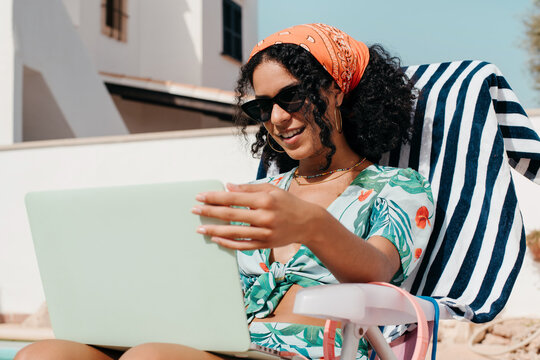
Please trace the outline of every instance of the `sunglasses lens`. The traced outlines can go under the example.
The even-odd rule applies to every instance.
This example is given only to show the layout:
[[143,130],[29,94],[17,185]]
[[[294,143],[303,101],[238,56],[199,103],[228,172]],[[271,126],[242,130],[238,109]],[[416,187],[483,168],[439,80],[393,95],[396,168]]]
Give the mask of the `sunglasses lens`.
[[305,101],[306,95],[302,94],[298,86],[295,86],[282,91],[276,97],[276,101],[285,111],[290,112],[295,112],[301,109]]
[[271,106],[270,108],[266,109],[261,108],[260,116],[259,121],[262,122],[267,122],[269,119],[270,121],[272,108]]
[[271,114],[272,104],[271,100],[261,99],[256,99],[246,103],[241,106],[243,111],[250,117],[255,120],[261,122],[265,122],[269,120]]

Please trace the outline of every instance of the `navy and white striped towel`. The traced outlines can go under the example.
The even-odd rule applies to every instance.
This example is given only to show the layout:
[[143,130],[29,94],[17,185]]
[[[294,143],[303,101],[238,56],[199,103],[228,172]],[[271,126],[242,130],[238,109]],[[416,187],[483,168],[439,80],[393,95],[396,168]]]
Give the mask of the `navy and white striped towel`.
[[[540,139],[511,88],[495,65],[479,61],[457,61],[430,65],[411,66],[404,69],[419,91],[414,118],[415,134],[411,142],[383,156],[381,164],[405,168],[411,167],[430,180],[436,205],[434,230],[421,263],[403,285],[410,293],[435,297],[456,317],[478,322],[488,322],[502,310],[510,294],[523,260],[525,249],[525,235],[509,165],[534,182],[540,184]],[[389,338],[403,331],[403,326],[384,331]],[[267,174],[260,166],[258,179]]]
[[448,307],[453,315],[477,322],[490,321],[503,309],[521,266],[525,250],[525,233],[510,172],[509,165],[536,183],[540,184],[540,139],[515,95],[497,67],[489,63],[477,61],[454,62],[407,67],[406,73],[415,83],[420,92],[414,118],[416,133],[412,142],[385,156],[382,162],[389,165],[415,168],[431,182],[436,203],[436,212],[433,233],[417,273],[408,279],[403,286],[415,294],[433,296]]

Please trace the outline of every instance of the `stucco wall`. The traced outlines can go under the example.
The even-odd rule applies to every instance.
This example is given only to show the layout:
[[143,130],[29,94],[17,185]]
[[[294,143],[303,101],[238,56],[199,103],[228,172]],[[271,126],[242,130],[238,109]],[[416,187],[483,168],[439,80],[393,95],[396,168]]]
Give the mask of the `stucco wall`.
[[[213,87],[226,90],[232,90],[241,63],[222,55],[222,2],[218,0],[128,0],[128,18],[127,42],[121,42],[101,34],[101,15],[100,0],[81,1],[77,0],[63,0],[98,70],[103,71],[177,82],[201,86]],[[236,0],[242,6],[243,18],[243,42],[244,60],[257,40],[257,1]]]
[[[519,205],[522,212],[525,228],[527,232],[534,230],[540,230],[540,185],[534,183],[514,171],[514,179],[517,191]],[[540,134],[540,110],[534,110],[528,111],[529,116],[533,126],[538,134]]]
[[[11,150],[0,150],[0,161],[4,175],[0,177],[0,270],[0,313],[30,313],[35,311],[44,299],[23,201],[26,192],[38,190],[151,183],[216,178],[224,182],[245,182],[255,178],[258,162],[250,157],[242,139],[233,134],[233,130],[229,129],[201,130],[92,139],[73,139],[51,142],[58,145],[23,149],[16,147]],[[28,146],[36,146],[28,142]]]
[[[77,33],[74,29],[63,3],[59,0],[18,0],[13,2],[13,33],[10,40],[16,42],[16,49],[11,54],[15,64],[11,70],[15,80],[12,85],[14,97],[11,101],[14,109],[3,121],[11,121],[15,130],[14,141],[20,141],[22,136],[22,119],[16,112],[23,112],[25,104],[17,99],[21,97],[23,92],[23,67],[31,69],[33,73],[39,73],[64,118],[74,135],[78,137],[124,134],[128,133],[100,77]],[[48,118],[42,116],[37,120],[47,123]],[[25,88],[25,92],[39,90],[31,88]]]
[[168,80],[196,85],[201,85],[201,55],[202,51],[201,28],[201,11],[202,5],[200,0],[128,0],[127,41],[123,42],[109,37],[102,34],[101,1],[97,0],[81,1],[80,12],[80,24],[77,28],[98,70],[102,71],[164,80]]
[[[203,15],[205,20],[203,23],[203,44],[202,81],[204,86],[233,90],[239,73],[240,62],[229,57],[221,54],[223,50],[223,38],[222,31],[223,23],[222,2],[214,0],[203,0]],[[257,23],[257,1],[247,0],[235,0],[242,7],[242,40],[243,62],[246,62],[252,49],[258,40]]]
[[[15,52],[13,34],[13,16],[12,1],[0,1],[0,44],[2,44],[2,51],[0,51],[0,79],[3,79],[0,83],[0,145],[10,144],[14,142],[14,124],[20,124],[20,113],[16,112],[19,107],[16,104],[17,89],[21,86],[15,86],[16,82],[15,71]],[[19,90],[19,97],[21,93]]]
[[[216,178],[225,182],[247,182],[255,177],[258,161],[249,157],[246,142],[229,128],[222,129],[200,130],[101,138],[74,139],[33,144],[29,143],[0,150],[0,162],[4,176],[0,177],[0,262],[0,313],[29,313],[35,311],[44,298],[23,202],[26,192],[38,190],[149,183]],[[531,182],[518,174],[514,174],[518,198],[527,231],[540,228],[540,186]],[[540,124],[536,118],[535,123]]]

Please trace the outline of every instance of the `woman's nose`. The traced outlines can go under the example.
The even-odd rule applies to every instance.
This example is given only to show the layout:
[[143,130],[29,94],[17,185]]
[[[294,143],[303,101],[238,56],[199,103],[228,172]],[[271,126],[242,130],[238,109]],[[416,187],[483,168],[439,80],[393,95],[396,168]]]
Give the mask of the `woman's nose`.
[[291,115],[277,104],[273,104],[271,116],[271,120],[273,124],[279,124],[284,122],[290,119]]

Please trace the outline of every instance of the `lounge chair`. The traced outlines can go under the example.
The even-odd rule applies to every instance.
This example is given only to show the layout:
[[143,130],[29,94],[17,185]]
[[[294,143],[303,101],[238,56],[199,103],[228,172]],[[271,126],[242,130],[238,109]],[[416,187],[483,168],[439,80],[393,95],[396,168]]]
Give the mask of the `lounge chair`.
[[[414,82],[419,94],[413,119],[415,133],[411,143],[384,155],[380,164],[401,167],[410,167],[418,171],[431,182],[436,208],[432,235],[417,270],[402,284],[402,288],[415,295],[427,296],[435,299],[442,318],[462,319],[478,323],[491,321],[505,306],[520,269],[525,251],[525,233],[509,166],[540,185],[540,139],[511,88],[495,65],[479,61],[457,61],[444,63],[405,67],[406,73]],[[341,359],[351,359],[355,356],[359,338],[367,333],[367,338],[382,358],[393,358],[387,345],[382,343],[378,326],[394,324],[398,326],[386,326],[383,331],[385,340],[400,344],[397,356],[410,360],[416,342],[414,334],[406,333],[410,322],[417,318],[414,309],[400,293],[394,290],[368,284],[340,284],[303,289],[297,294],[295,312],[343,322],[344,338]],[[427,300],[418,299],[429,321],[434,319],[434,308]],[[258,178],[265,176],[264,169],[260,166]]]

